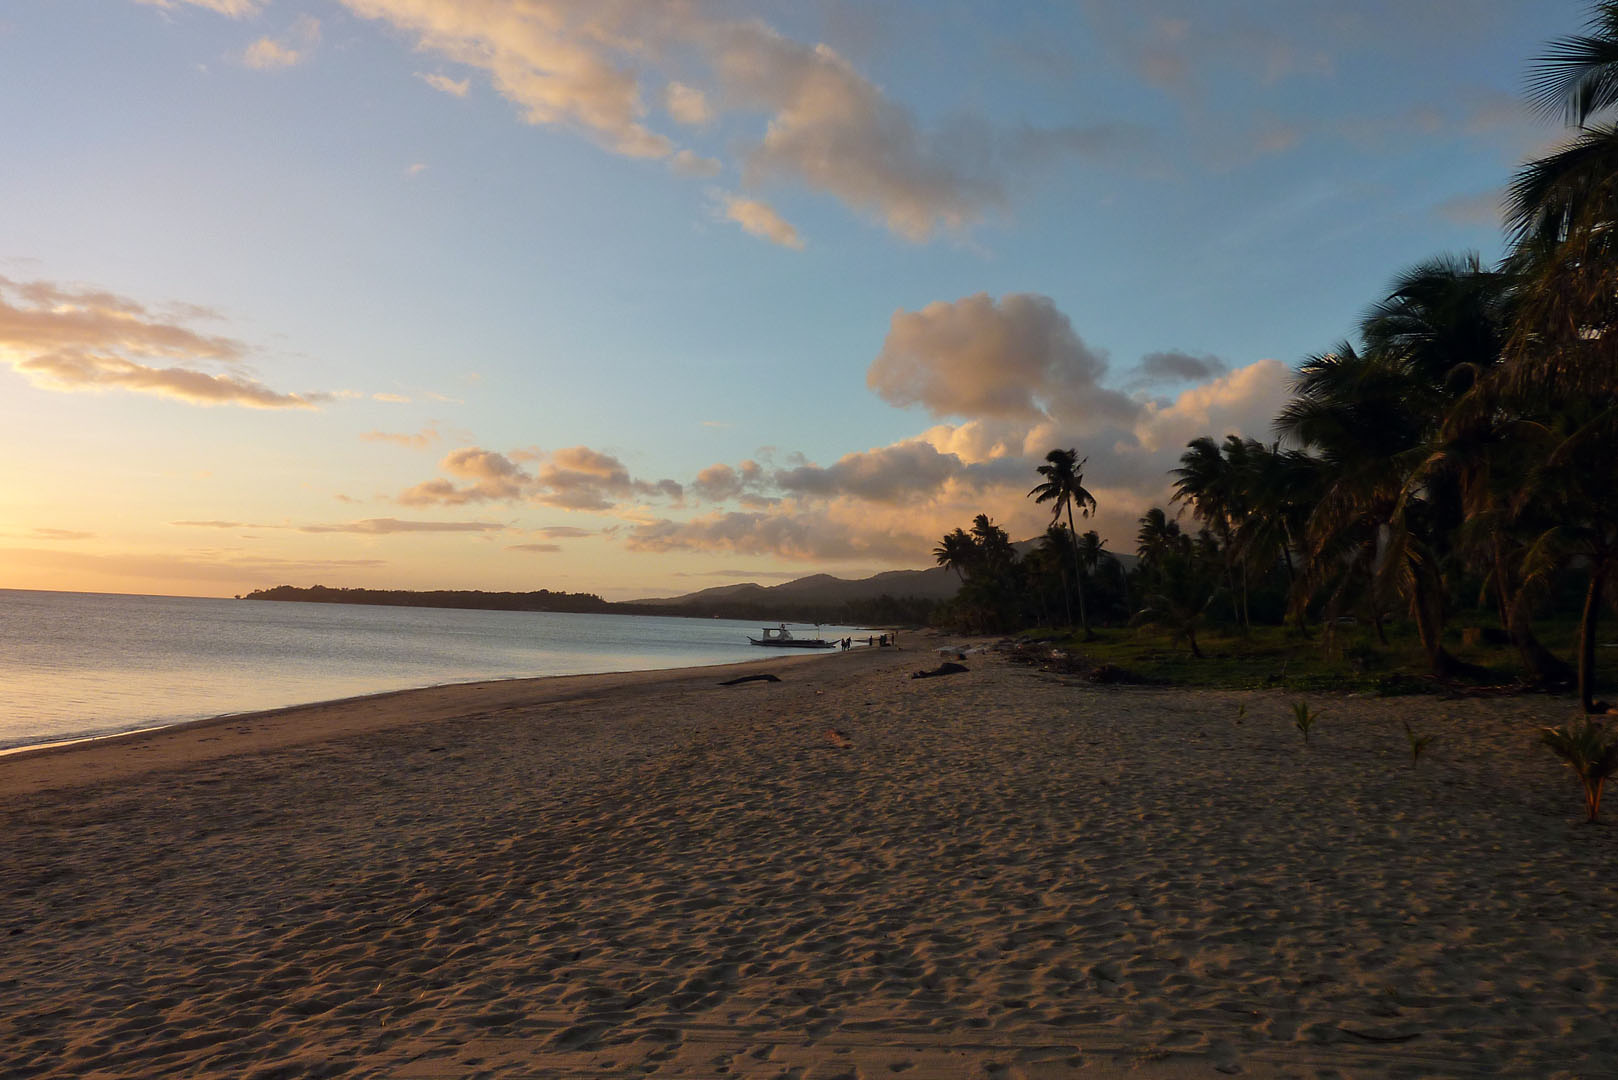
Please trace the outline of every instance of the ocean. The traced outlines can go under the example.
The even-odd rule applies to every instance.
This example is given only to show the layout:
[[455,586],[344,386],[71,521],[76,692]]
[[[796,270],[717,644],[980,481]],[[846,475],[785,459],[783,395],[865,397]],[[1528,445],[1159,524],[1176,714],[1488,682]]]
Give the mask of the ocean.
[[[765,652],[747,643],[758,624],[717,619],[412,608],[125,595],[0,590],[0,749],[118,733],[217,716],[414,687],[481,680],[713,665],[758,658]],[[827,626],[822,636],[851,636],[854,628]]]

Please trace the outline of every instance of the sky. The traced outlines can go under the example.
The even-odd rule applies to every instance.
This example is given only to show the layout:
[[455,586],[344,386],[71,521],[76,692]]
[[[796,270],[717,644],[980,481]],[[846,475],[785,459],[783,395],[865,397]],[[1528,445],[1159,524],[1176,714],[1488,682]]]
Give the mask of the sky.
[[1525,71],[1548,39],[1580,30],[1588,7],[1563,0],[883,0],[7,0],[0,21],[0,453],[0,587],[225,597],[274,584],[595,592],[613,600],[676,594],[728,583],[927,567],[941,535],[986,512],[1017,540],[1044,531],[1050,510],[1026,498],[1048,449],[1077,449],[1109,549],[1131,551],[1138,515],[1167,498],[1171,470],[1190,438],[1234,434],[1267,440],[1297,364],[1343,340],[1401,270],[1445,252],[1500,257],[1499,199],[1515,168],[1564,136],[1522,105]]

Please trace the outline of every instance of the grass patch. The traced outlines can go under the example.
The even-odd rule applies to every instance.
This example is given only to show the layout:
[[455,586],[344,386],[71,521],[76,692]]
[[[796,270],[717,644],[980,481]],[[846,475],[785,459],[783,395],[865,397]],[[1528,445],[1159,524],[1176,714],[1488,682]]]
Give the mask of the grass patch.
[[[1051,644],[1081,655],[1094,664],[1111,664],[1128,672],[1134,679],[1151,684],[1229,689],[1276,688],[1304,692],[1360,692],[1386,696],[1442,692],[1450,689],[1431,678],[1427,658],[1411,625],[1388,626],[1389,644],[1382,645],[1368,625],[1341,625],[1329,636],[1317,625],[1306,638],[1292,628],[1257,626],[1247,635],[1213,627],[1198,636],[1205,658],[1197,659],[1165,633],[1149,628],[1097,628],[1095,640],[1084,642],[1080,634],[1060,635]],[[1444,640],[1453,654],[1488,671],[1490,685],[1511,686],[1520,683],[1522,671],[1517,652],[1510,644],[1464,643],[1458,626]],[[1549,623],[1537,629],[1548,646],[1570,656],[1573,628]],[[1602,671],[1602,688],[1616,690],[1618,672]],[[1030,630],[1022,636],[1050,640],[1051,630]]]

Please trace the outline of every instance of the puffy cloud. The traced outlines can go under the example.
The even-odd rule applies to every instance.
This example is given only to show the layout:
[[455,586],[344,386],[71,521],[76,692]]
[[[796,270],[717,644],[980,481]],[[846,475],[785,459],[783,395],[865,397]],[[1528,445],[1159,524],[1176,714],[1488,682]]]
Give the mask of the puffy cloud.
[[664,100],[666,110],[673,119],[679,123],[690,126],[705,126],[715,118],[703,91],[676,81],[670,83],[666,89]]
[[883,347],[867,372],[868,386],[893,405],[921,405],[934,415],[1031,420],[1054,417],[1130,416],[1137,407],[1123,394],[1097,385],[1107,368],[1106,354],[1088,346],[1049,298],[1032,294],[1009,294],[998,301],[982,293],[952,302],[935,302],[917,312],[895,312]]
[[892,231],[914,241],[926,240],[940,227],[963,229],[1006,201],[993,131],[970,125],[932,135],[922,132],[912,114],[854,69],[849,62],[825,45],[809,45],[785,38],[759,21],[713,24],[701,30],[731,96],[772,112],[765,136],[747,155],[748,174],[753,179],[786,178],[827,193],[883,222]]
[[541,490],[533,496],[536,501],[561,508],[579,510],[602,510],[611,508],[620,499],[638,496],[677,500],[683,496],[682,485],[667,479],[651,482],[633,479],[624,465],[614,457],[580,446],[555,451],[537,473],[537,481]]
[[1141,375],[1147,380],[1155,382],[1202,381],[1222,374],[1228,370],[1228,365],[1216,356],[1207,354],[1198,356],[1176,350],[1168,350],[1148,354],[1143,357],[1140,364]]
[[[104,292],[65,287],[47,282],[15,282],[0,276],[0,359],[37,386],[61,390],[99,390],[113,388],[164,396],[199,405],[233,404],[259,408],[313,408],[330,395],[314,393],[280,393],[245,374],[246,345],[229,338],[201,333],[185,325],[183,317],[157,315],[132,300]],[[196,365],[212,365],[226,369],[222,374],[199,370]],[[187,309],[187,314],[198,318],[201,309]]]
[[1217,439],[1230,432],[1263,440],[1269,438],[1274,418],[1291,395],[1294,372],[1283,363],[1267,358],[1235,370],[1211,382],[1188,389],[1167,405],[1146,403],[1133,429],[1138,446],[1144,451],[1171,450],[1175,462],[1187,442],[1202,435],[1212,435]]
[[[771,480],[778,489],[791,496],[827,498],[845,496],[876,503],[904,504],[933,499],[953,480],[972,490],[1006,479],[1005,461],[970,465],[954,453],[944,452],[924,441],[913,441],[846,455],[830,467],[808,465],[777,471]],[[1020,475],[1023,468],[1020,462],[1011,462]]]
[[713,502],[719,502],[739,497],[746,492],[758,490],[765,481],[764,469],[757,462],[747,459],[737,469],[721,463],[703,469],[691,486],[692,491],[698,498]]
[[[671,122],[689,126],[715,123],[723,112],[765,117],[762,135],[733,138],[750,183],[782,181],[825,193],[910,240],[922,242],[941,230],[966,230],[1008,204],[1008,180],[1063,154],[1107,157],[1138,143],[1139,131],[1112,126],[1049,129],[1003,128],[967,119],[932,131],[831,47],[789,39],[756,18],[727,19],[719,5],[642,3],[637,0],[523,0],[341,0],[353,12],[412,34],[420,49],[487,73],[496,92],[519,107],[529,124],[575,128],[621,155],[672,159],[671,168],[679,175],[714,175],[719,163],[676,147],[672,140],[648,127],[641,81],[662,80],[661,104]],[[706,65],[719,87],[713,94],[659,72],[693,63]],[[780,244],[792,234],[750,212],[748,230]],[[440,89],[465,85],[445,80]]]
[[[560,449],[549,454],[521,451],[508,455],[478,447],[465,447],[451,452],[439,463],[442,471],[467,482],[458,486],[454,481],[440,477],[413,486],[396,497],[404,505],[454,505],[490,501],[526,501],[572,510],[606,510],[629,498],[660,498],[677,501],[683,496],[683,486],[670,479],[647,481],[634,478],[617,458],[583,446]],[[530,472],[514,459],[537,462],[539,467]]]
[[517,5],[501,0],[343,0],[344,5],[360,16],[386,22],[416,36],[419,48],[488,72],[496,91],[523,110],[526,121],[535,125],[566,125],[582,130],[620,154],[642,157],[666,157],[674,148],[668,139],[643,126],[644,108],[635,71],[608,55],[612,47],[635,44],[625,39],[622,23],[626,13],[618,4],[584,5],[538,0]]
[[287,36],[277,39],[266,36],[251,44],[243,55],[243,64],[257,70],[275,70],[294,66],[306,59],[320,38],[320,22],[311,16],[303,15],[296,20]]
[[440,436],[435,427],[429,425],[416,434],[396,433],[374,430],[362,433],[359,438],[368,441],[392,443],[414,449],[423,449],[437,441]]
[[437,73],[418,73],[418,77],[434,89],[458,98],[464,98],[469,94],[470,84],[468,79],[455,80],[445,75]]
[[722,194],[719,209],[723,217],[737,223],[748,233],[767,239],[776,244],[797,250],[802,250],[804,243],[795,227],[786,221],[770,206],[764,202],[731,194]]

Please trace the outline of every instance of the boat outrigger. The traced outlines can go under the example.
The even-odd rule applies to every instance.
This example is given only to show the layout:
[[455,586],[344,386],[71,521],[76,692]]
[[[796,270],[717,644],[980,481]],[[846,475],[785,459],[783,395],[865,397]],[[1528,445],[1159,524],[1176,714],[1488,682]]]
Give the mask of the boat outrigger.
[[756,638],[749,635],[749,640],[753,645],[764,646],[827,649],[835,648],[838,643],[820,638],[795,638],[783,623],[777,627],[766,627],[761,630],[763,638]]

